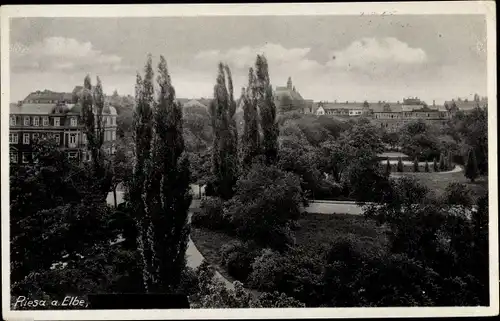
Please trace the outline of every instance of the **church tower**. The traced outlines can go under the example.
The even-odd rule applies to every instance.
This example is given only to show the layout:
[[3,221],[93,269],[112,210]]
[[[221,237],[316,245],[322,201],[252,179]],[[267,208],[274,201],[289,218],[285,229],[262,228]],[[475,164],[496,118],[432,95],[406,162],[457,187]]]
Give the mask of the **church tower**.
[[292,82],[291,77],[289,77],[287,83],[287,89],[292,90],[293,86],[292,87]]

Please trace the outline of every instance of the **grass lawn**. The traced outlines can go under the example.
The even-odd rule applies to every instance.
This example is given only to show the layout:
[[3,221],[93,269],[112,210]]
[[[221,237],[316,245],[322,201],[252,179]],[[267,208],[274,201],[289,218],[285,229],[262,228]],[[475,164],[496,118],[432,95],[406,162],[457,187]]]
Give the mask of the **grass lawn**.
[[[296,245],[303,248],[309,252],[313,252],[320,253],[326,250],[329,244],[338,236],[350,234],[359,239],[364,249],[368,250],[376,248],[384,248],[387,243],[382,227],[377,227],[375,223],[359,215],[337,214],[334,215],[307,213],[299,221],[299,228],[295,231]],[[197,248],[209,263],[215,267],[219,272],[231,282],[236,281],[227,272],[223,266],[221,266],[220,251],[223,245],[236,239],[221,232],[212,231],[205,228],[198,228],[192,227],[191,232],[191,237]]]
[[376,225],[374,221],[365,218],[361,215],[335,214],[336,215],[307,213],[298,221],[300,228],[295,231],[296,245],[312,251],[324,251],[333,240],[338,236],[350,234],[358,239],[363,244],[369,247],[384,247],[387,243],[383,228]]
[[471,191],[474,198],[476,198],[488,192],[488,177],[484,176],[479,178],[473,183],[466,179],[463,172],[447,173],[422,173],[408,172],[394,175],[397,176],[403,175],[406,176],[411,176],[416,178],[424,185],[428,188],[438,196],[443,195],[445,191],[447,186],[451,183],[456,182],[466,184]]

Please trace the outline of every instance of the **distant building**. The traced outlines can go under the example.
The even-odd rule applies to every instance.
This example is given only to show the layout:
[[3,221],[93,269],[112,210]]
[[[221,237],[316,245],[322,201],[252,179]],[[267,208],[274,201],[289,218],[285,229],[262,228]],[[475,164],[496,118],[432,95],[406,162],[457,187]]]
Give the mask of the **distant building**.
[[345,101],[347,102],[340,102],[334,101],[336,102],[319,102],[315,112],[316,115],[326,115],[351,117],[356,116],[363,116],[361,115],[369,116],[370,112],[369,108],[363,103]]
[[415,97],[405,99],[401,102],[387,102],[383,101],[368,103],[370,102],[351,102],[347,101],[343,102],[318,102],[315,111],[315,115],[328,115],[340,117],[357,117],[364,116],[370,118],[374,123],[390,132],[397,130],[407,123],[418,119],[423,120],[429,123],[440,125],[445,125],[448,119],[452,117],[452,112],[448,110],[443,106],[437,106],[434,101],[432,106],[428,106],[426,103]]
[[275,103],[278,111],[298,111],[302,113],[313,114],[313,100],[308,100],[303,98],[292,83],[291,77],[289,77],[286,86],[277,86],[274,93]]
[[[74,94],[82,91],[76,88],[72,93],[58,93],[46,90],[42,92],[38,91],[30,94],[21,102],[10,104],[9,116],[9,150],[11,163],[27,163],[36,162],[36,155],[33,154],[32,145],[35,140],[39,139],[52,138],[67,154],[68,158],[80,161],[90,160],[90,155],[85,149],[87,142],[82,116],[82,108],[79,103],[73,104]],[[103,150],[109,154],[114,154],[115,150],[114,142],[116,141],[116,109],[106,103],[102,115],[102,120],[105,128]]]
[[486,108],[488,105],[488,101],[487,97],[480,97],[476,95],[475,99],[471,100],[458,98],[457,99],[453,99],[450,101],[446,101],[444,104],[445,109],[452,111],[461,111],[465,113],[468,113],[478,107],[481,108]]

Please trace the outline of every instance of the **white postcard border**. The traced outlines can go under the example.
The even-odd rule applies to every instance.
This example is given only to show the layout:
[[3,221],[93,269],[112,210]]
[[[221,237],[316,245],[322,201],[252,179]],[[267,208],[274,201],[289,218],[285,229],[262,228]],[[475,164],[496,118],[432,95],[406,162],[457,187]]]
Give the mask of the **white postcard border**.
[[[278,4],[182,5],[78,5],[52,6],[34,5],[1,7],[1,149],[1,162],[2,262],[2,306],[4,320],[26,319],[37,320],[83,320],[98,319],[107,320],[154,319],[203,319],[310,318],[353,318],[451,316],[484,316],[497,315],[499,311],[498,256],[497,142],[496,59],[496,19],[495,2],[489,1],[447,2],[358,3]],[[489,228],[490,254],[490,307],[445,307],[385,308],[307,308],[273,309],[205,309],[181,310],[142,310],[16,311],[10,310],[10,274],[5,272],[10,271],[9,248],[9,161],[8,124],[10,84],[9,65],[9,18],[18,17],[137,17],[196,16],[220,16],[241,15],[247,16],[270,15],[363,15],[383,15],[478,14],[485,15],[487,24],[488,76],[488,87],[489,107],[488,113],[489,169],[489,192],[490,224]]]

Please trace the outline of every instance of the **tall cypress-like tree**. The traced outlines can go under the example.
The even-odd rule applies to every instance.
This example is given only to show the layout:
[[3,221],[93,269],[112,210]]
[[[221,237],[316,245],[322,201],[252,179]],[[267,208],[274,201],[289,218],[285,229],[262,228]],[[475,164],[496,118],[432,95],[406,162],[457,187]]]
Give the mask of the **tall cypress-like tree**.
[[419,164],[418,159],[416,156],[413,163],[413,166],[414,172],[419,172]]
[[445,158],[444,153],[441,153],[440,155],[439,166],[439,170],[442,171],[446,171],[446,162]]
[[386,167],[385,171],[388,176],[390,175],[391,171],[391,165],[388,157],[386,163]]
[[448,170],[452,170],[453,168],[453,154],[451,150],[449,150],[447,159],[448,163],[447,165],[448,169]]
[[93,176],[96,182],[97,188],[105,198],[111,185],[111,181],[109,164],[107,163],[103,154],[102,147],[104,139],[104,133],[103,118],[102,114],[104,106],[104,96],[101,82],[98,76],[96,87],[92,88],[91,80],[88,74],[84,80],[84,85],[80,101],[82,108],[82,118],[84,123],[85,131],[87,138],[87,146],[92,158],[92,168]]
[[270,82],[267,59],[262,55],[258,55],[256,61],[255,68],[256,66],[256,81],[258,105],[261,119],[261,125],[263,137],[262,144],[263,153],[268,164],[274,164],[276,161],[278,153],[278,142],[279,128],[276,119],[276,107],[274,101],[272,89]]
[[231,198],[233,194],[233,188],[236,182],[238,169],[237,140],[237,131],[234,116],[236,105],[233,94],[232,77],[228,66],[220,63],[218,67],[218,74],[214,88],[214,98],[211,102],[209,108],[214,136],[214,140],[212,150],[212,171],[215,178],[214,186],[215,194],[225,199]]
[[144,69],[145,75],[144,79],[138,74],[136,78],[135,96],[136,104],[133,123],[134,131],[135,151],[135,159],[133,179],[130,181],[129,192],[129,196],[137,228],[137,246],[142,259],[142,272],[145,291],[148,292],[151,287],[152,271],[150,271],[152,251],[150,244],[152,239],[151,221],[146,210],[143,196],[145,195],[145,184],[149,168],[151,167],[151,145],[153,134],[153,118],[154,96],[152,58],[150,54]]
[[473,148],[472,147],[469,151],[467,161],[465,168],[465,172],[464,173],[465,177],[474,182],[475,180],[479,175],[478,166],[476,157],[475,152]]
[[399,172],[403,172],[404,170],[403,161],[402,163],[402,159],[400,156],[398,159],[397,167],[397,171]]
[[151,219],[152,241],[148,238],[152,252],[150,271],[152,275],[150,291],[155,292],[176,291],[181,279],[181,274],[185,267],[185,253],[187,248],[189,231],[188,220],[188,212],[191,201],[189,163],[184,151],[184,144],[182,120],[182,107],[175,99],[175,91],[172,85],[165,58],[160,56],[157,81],[159,86],[159,92],[153,115],[154,120],[153,131],[153,145],[152,160],[146,184],[146,205],[147,217]]
[[426,159],[424,170],[426,172],[430,172],[429,164],[427,160]]
[[439,171],[439,167],[436,159],[435,157],[433,160],[433,168],[434,172],[438,172]]
[[242,144],[241,148],[242,152],[242,165],[246,167],[250,166],[253,160],[260,152],[260,142],[259,125],[257,105],[257,98],[255,74],[253,68],[249,68],[248,85],[246,89],[242,94],[244,118],[244,128],[242,138]]

